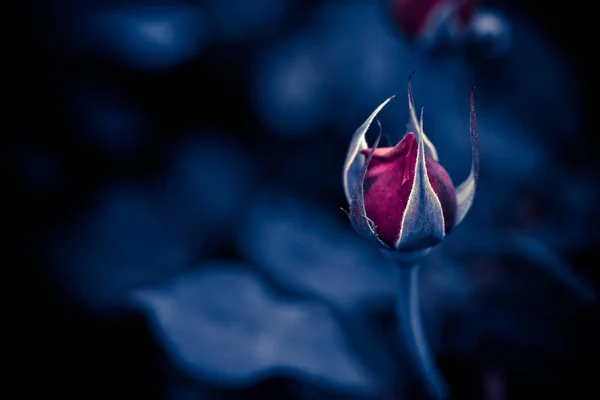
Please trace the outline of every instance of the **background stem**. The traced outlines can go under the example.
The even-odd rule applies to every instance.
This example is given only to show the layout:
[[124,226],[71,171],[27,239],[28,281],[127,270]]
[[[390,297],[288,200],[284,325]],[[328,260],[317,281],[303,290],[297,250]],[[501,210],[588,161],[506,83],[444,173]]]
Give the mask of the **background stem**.
[[420,379],[429,395],[438,400],[447,398],[447,388],[443,378],[437,369],[435,361],[428,344],[423,329],[420,309],[419,294],[419,263],[410,266],[404,265],[400,266],[400,282],[396,305],[397,326],[402,344],[405,350],[409,367]]

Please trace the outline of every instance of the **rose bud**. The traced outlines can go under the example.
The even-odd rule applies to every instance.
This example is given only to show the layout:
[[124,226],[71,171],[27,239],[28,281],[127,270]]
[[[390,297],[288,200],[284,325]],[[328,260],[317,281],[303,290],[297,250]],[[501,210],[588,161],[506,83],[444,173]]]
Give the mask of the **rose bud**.
[[368,118],[352,137],[343,171],[343,179],[345,194],[350,205],[349,214],[353,227],[361,234],[374,239],[385,249],[407,252],[425,250],[441,242],[445,236],[464,219],[473,202],[478,175],[479,156],[474,101],[474,89],[470,93],[470,123],[472,150],[471,171],[467,179],[455,188],[447,172],[439,163],[437,151],[423,131],[423,116],[417,121],[410,82],[412,75],[408,78],[409,130],[396,146],[378,148],[381,132],[371,149],[366,145],[365,134],[381,109],[394,97],[387,98]]
[[391,8],[392,16],[396,23],[404,34],[412,40],[430,42],[440,35],[446,35],[452,37],[457,37],[466,35],[472,17],[477,5],[477,0],[391,0]]

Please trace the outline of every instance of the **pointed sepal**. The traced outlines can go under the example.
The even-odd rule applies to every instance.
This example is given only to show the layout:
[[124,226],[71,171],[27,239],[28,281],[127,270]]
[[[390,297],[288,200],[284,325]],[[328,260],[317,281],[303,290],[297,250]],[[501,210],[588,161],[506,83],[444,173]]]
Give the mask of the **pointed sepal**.
[[376,230],[375,224],[366,214],[364,198],[364,182],[368,167],[380,141],[382,134],[381,124],[378,136],[363,165],[356,181],[352,197],[350,202],[350,206],[348,215],[353,226],[356,231],[363,236],[369,238],[374,238],[385,248],[390,248],[379,239]]
[[379,105],[361,126],[357,129],[352,138],[349,146],[345,162],[343,168],[343,185],[346,198],[349,204],[351,203],[352,197],[352,189],[350,185],[356,181],[350,176],[351,168],[354,164],[362,161],[362,157],[358,157],[360,151],[368,148],[365,138],[366,133],[373,121],[386,104],[396,96],[391,96]]
[[410,194],[399,230],[399,237],[395,244],[395,249],[403,251],[411,251],[433,246],[442,241],[445,235],[444,222],[444,217],[440,200],[434,191],[427,175],[427,169],[425,155],[425,145],[424,136],[420,128],[422,124],[418,122],[415,111],[414,103],[410,81],[414,73],[409,76],[407,86],[410,118],[415,127],[415,135],[418,143],[415,170],[415,176]]
[[[419,131],[422,135],[425,146],[425,151],[428,156],[432,157],[435,161],[439,161],[438,151],[430,140],[426,135],[423,129],[423,107],[421,110],[420,120],[418,122],[414,113],[409,113],[409,117],[407,125],[407,132],[415,132]],[[411,80],[416,71],[413,71],[410,75],[408,79]],[[414,109],[414,103],[408,105]]]
[[455,226],[459,224],[464,218],[466,216],[472,205],[474,200],[479,173],[479,155],[478,134],[476,120],[476,116],[474,96],[474,88],[471,88],[469,96],[470,102],[470,129],[471,137],[472,157],[471,170],[466,180],[458,186],[456,187],[457,207]]

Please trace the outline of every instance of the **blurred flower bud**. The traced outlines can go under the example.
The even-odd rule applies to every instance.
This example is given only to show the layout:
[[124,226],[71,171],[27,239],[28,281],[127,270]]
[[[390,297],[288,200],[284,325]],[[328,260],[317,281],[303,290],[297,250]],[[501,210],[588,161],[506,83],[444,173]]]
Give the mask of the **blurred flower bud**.
[[440,34],[442,30],[447,30],[446,34],[453,36],[459,36],[467,31],[471,19],[477,5],[477,0],[391,0],[391,9],[394,20],[405,35],[412,39],[419,40],[423,39],[428,40]]
[[[345,193],[350,206],[349,216],[353,226],[362,235],[375,238],[383,248],[406,252],[425,250],[441,242],[447,233],[464,219],[474,199],[479,164],[477,131],[476,127],[473,88],[470,93],[470,123],[472,142],[472,163],[470,175],[463,183],[455,188],[447,172],[439,163],[436,149],[423,132],[423,113],[419,122],[416,116],[410,83],[411,75],[408,79],[408,94],[410,118],[408,132],[395,147],[377,148],[381,135],[381,129],[372,149],[367,146],[365,135],[375,117],[393,97],[384,101],[355,133],[350,144],[345,164],[343,177]],[[350,183],[354,183],[354,192],[350,190]]]

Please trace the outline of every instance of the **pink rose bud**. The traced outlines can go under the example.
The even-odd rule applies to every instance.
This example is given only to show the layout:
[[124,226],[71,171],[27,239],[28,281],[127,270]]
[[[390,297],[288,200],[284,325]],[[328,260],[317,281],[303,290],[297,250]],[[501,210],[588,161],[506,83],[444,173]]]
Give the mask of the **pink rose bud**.
[[[407,252],[427,249],[441,242],[445,236],[464,219],[473,202],[478,174],[478,146],[473,89],[470,93],[470,123],[473,155],[470,175],[462,184],[455,188],[447,172],[439,163],[436,149],[423,132],[423,116],[417,121],[410,83],[411,75],[408,80],[409,120],[410,130],[395,147],[377,148],[381,135],[381,129],[372,149],[367,146],[365,134],[378,113],[393,97],[383,102],[356,132],[352,139],[344,167],[344,188],[350,207],[349,215],[354,228],[364,236],[375,238],[383,248]],[[350,183],[354,183],[354,191],[350,190]]]
[[471,19],[477,6],[477,0],[391,0],[391,11],[394,19],[401,30],[411,39],[418,39],[431,38],[439,34],[440,29],[448,29],[451,35],[459,35],[467,30]]

